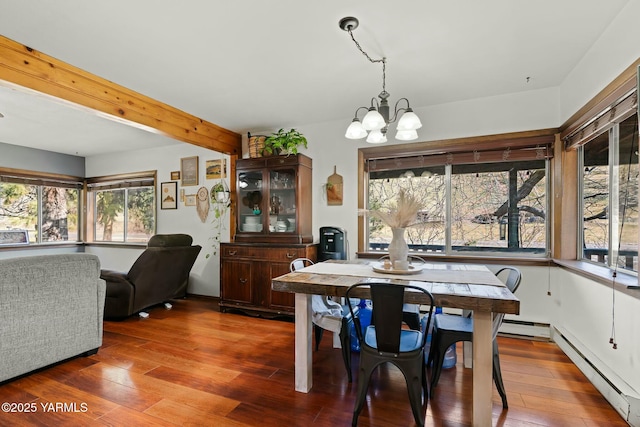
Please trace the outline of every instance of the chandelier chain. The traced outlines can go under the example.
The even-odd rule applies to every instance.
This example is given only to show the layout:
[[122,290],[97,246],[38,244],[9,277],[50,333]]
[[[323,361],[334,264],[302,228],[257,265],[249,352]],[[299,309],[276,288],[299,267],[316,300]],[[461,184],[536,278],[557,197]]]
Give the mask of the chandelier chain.
[[363,49],[353,35],[351,28],[347,28],[348,33],[356,46],[365,57],[372,63],[382,63],[383,73],[383,92],[386,92],[386,58],[376,59],[371,58]]

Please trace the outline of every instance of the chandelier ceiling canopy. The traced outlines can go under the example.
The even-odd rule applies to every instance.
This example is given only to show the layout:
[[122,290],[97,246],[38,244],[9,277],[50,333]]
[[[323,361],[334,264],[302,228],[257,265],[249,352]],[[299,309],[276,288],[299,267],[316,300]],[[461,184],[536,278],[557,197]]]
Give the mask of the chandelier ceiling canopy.
[[[390,95],[386,90],[386,58],[374,59],[367,54],[353,36],[353,31],[360,25],[356,17],[345,17],[338,22],[341,29],[348,32],[356,46],[365,57],[372,63],[382,63],[382,90],[378,96],[379,100],[373,96],[370,107],[359,107],[356,111],[353,119],[346,132],[345,137],[349,139],[360,139],[367,137],[366,141],[370,143],[382,143],[387,142],[387,134],[389,125],[397,121],[395,138],[404,141],[414,140],[418,138],[417,130],[422,126],[420,120],[411,108],[407,98],[400,98],[395,104],[392,117],[390,114],[390,109],[388,99]],[[358,119],[358,114],[362,109],[367,111],[362,120]],[[400,106],[402,101],[406,102],[406,107]]]

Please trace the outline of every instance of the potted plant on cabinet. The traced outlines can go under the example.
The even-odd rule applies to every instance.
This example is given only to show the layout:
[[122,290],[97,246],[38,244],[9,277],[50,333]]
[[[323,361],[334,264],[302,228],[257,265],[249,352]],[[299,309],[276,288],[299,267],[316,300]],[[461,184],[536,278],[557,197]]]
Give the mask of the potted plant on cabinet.
[[294,128],[284,132],[284,128],[279,130],[266,138],[264,142],[264,152],[268,154],[278,154],[289,155],[298,153],[298,146],[302,145],[307,149],[307,138]]

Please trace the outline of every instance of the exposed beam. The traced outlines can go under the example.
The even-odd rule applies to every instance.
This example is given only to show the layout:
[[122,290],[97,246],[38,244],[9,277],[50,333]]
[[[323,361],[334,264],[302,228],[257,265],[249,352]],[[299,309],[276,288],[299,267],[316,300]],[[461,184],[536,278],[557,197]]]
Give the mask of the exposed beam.
[[52,96],[85,108],[92,113],[134,126],[157,132],[165,136],[230,155],[241,155],[241,135],[223,128],[158,101],[116,84],[4,37],[0,35],[0,80]]

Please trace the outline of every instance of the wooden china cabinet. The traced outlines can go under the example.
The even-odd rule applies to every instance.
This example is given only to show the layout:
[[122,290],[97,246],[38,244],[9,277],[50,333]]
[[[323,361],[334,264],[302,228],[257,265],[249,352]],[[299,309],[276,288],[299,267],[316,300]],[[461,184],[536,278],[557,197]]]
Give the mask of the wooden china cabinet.
[[294,258],[305,257],[317,261],[317,245],[313,243],[312,226],[312,159],[301,154],[296,155],[263,157],[236,160],[236,233],[231,243],[221,243],[220,274],[221,292],[220,307],[223,312],[231,308],[267,317],[294,314],[294,294],[271,291],[271,279],[289,272],[289,264]]

